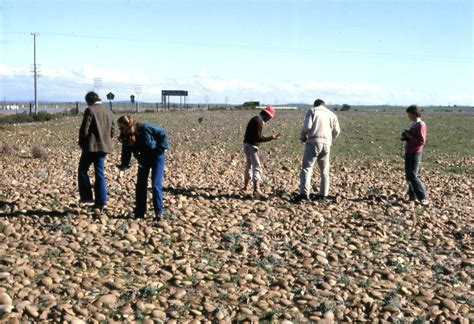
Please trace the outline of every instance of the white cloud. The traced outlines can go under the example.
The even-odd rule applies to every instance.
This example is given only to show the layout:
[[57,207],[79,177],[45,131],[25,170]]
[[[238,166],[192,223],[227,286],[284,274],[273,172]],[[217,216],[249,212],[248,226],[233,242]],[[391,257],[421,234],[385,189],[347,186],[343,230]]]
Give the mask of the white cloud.
[[24,68],[20,67],[11,67],[4,64],[0,64],[0,76],[13,76],[30,75],[30,71]]
[[[75,66],[68,69],[60,68],[62,69],[57,69],[39,66],[40,75],[43,77],[47,77],[61,79],[65,79],[78,82],[88,82],[93,83],[95,78],[101,78],[103,82],[134,84],[149,84],[151,81],[146,75],[140,72],[136,72],[130,73],[118,71],[111,71],[98,68],[87,64]],[[0,76],[31,76],[31,72],[25,68],[19,67],[11,67],[4,64],[0,64]]]
[[[227,97],[230,103],[241,103],[248,100],[258,100],[264,103],[310,103],[316,98],[322,98],[329,103],[372,104],[407,104],[411,103],[428,104],[474,104],[474,97],[470,94],[440,94],[435,92],[428,94],[415,89],[386,89],[378,85],[365,82],[346,82],[307,80],[264,82],[260,80],[225,79],[212,76],[207,69],[203,69],[188,78],[154,80],[142,72],[138,71],[130,73],[123,71],[112,71],[96,67],[86,64],[63,69],[53,69],[46,67],[42,68],[39,84],[40,96],[42,100],[72,101],[81,100],[85,92],[92,89],[94,84],[94,78],[101,78],[103,86],[100,93],[103,97],[109,90],[116,94],[116,100],[128,100],[136,84],[142,85],[141,101],[157,102],[161,100],[161,90],[166,89],[189,90],[189,102],[204,102],[207,96],[212,103],[224,103]],[[11,100],[31,100],[32,94],[32,78],[29,69],[0,64],[0,97],[5,97]]]
[[193,77],[200,78],[207,78],[209,77],[209,73],[207,69],[202,69]]

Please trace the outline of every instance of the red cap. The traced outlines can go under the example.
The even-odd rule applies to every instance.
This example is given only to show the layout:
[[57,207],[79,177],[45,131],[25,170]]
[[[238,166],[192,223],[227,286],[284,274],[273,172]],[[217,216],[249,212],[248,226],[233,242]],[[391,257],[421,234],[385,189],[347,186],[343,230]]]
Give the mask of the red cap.
[[268,106],[262,110],[266,113],[272,118],[274,117],[276,112],[275,111],[274,107],[270,106]]

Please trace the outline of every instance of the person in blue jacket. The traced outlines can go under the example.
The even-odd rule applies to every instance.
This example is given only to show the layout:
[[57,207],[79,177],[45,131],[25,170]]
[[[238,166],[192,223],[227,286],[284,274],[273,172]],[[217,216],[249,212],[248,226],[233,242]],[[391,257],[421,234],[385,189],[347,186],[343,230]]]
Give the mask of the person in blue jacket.
[[167,136],[164,130],[156,125],[148,123],[139,123],[127,114],[118,118],[118,127],[120,131],[120,136],[119,138],[122,143],[122,149],[121,164],[117,167],[122,171],[129,169],[132,153],[138,162],[138,171],[136,187],[136,204],[133,215],[137,218],[144,218],[147,207],[147,186],[149,174],[151,168],[153,203],[155,214],[155,219],[159,221],[163,220],[163,197],[162,186],[164,174],[165,160],[166,151],[169,147]]

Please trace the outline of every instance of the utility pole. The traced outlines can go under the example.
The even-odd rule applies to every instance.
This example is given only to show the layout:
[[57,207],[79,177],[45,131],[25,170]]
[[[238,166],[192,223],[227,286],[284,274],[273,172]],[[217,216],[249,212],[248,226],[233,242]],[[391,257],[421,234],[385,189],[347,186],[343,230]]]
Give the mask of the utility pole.
[[99,92],[102,87],[102,78],[94,78],[94,92],[95,90],[98,95],[99,93]]
[[34,92],[35,110],[34,108],[35,114],[37,114],[38,106],[37,86],[37,82],[38,74],[36,60],[36,37],[40,34],[35,32],[30,34],[34,37],[34,67],[33,65],[34,71]]
[[142,89],[141,85],[137,85],[134,87],[134,91],[136,95],[137,100],[136,101],[136,113],[140,112],[139,111],[139,98],[142,91]]

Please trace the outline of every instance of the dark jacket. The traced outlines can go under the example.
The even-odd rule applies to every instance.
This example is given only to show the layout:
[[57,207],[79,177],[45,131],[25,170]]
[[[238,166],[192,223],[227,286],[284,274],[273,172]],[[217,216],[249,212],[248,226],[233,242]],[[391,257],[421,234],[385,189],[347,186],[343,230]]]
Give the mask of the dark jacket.
[[112,153],[112,139],[115,133],[115,125],[112,112],[108,108],[103,107],[101,103],[96,103],[86,108],[83,118],[79,133],[79,144],[83,151],[90,152],[95,152]]
[[122,145],[121,168],[128,168],[129,166],[132,154],[140,164],[150,162],[157,156],[165,151],[169,146],[166,133],[163,129],[156,125],[147,123],[143,123],[138,127],[136,135],[136,142],[130,146],[123,144]]
[[265,142],[271,141],[272,138],[270,137],[263,136],[262,133],[264,123],[261,117],[259,116],[254,116],[249,122],[246,129],[244,137],[244,143],[250,144],[256,146],[258,146],[260,143]]

